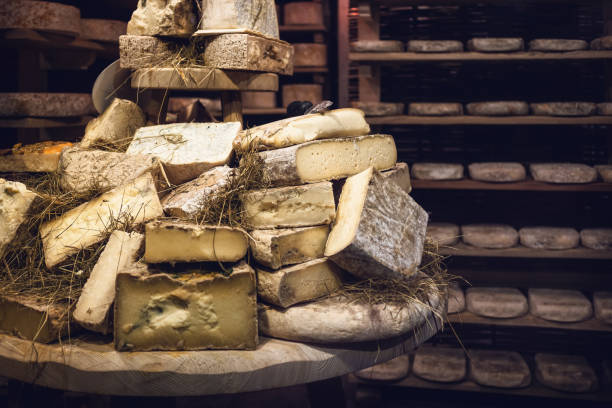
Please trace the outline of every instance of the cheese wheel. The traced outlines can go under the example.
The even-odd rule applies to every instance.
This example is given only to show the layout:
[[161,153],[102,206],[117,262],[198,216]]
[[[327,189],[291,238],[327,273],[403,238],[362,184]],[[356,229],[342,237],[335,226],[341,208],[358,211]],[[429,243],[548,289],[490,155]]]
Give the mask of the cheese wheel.
[[454,180],[463,179],[464,171],[463,165],[459,164],[443,163],[416,163],[412,165],[411,172],[412,177],[416,179],[427,180]]
[[608,116],[612,116],[612,102],[604,102],[606,103],[601,103],[597,104],[597,113],[600,115]]
[[428,53],[460,52],[463,52],[463,44],[459,41],[448,41],[416,40],[412,40],[407,42],[407,49],[409,52]]
[[410,370],[410,357],[407,353],[403,355],[383,363],[355,372],[355,376],[364,380],[383,381],[397,381],[407,376]]
[[283,107],[287,107],[292,101],[309,101],[315,104],[320,103],[324,97],[322,96],[323,90],[322,85],[316,84],[291,84],[282,86],[282,95]]
[[535,364],[535,374],[538,382],[550,388],[566,392],[573,392],[577,393],[594,391],[597,387],[598,379],[593,369],[588,362],[583,356],[571,355],[560,355],[539,353],[534,356]]
[[368,116],[384,116],[401,115],[404,110],[404,103],[371,102],[361,102],[357,101],[352,103],[352,106],[363,111]]
[[482,248],[498,249],[507,248],[514,246],[518,243],[519,238],[518,233],[513,227],[507,225],[497,224],[473,224],[469,225],[462,225],[461,230],[463,237],[463,241],[467,244]]
[[461,348],[441,347],[434,347],[425,345],[419,348],[414,355],[413,370],[414,375],[425,380],[429,381],[446,383],[451,382],[458,382],[465,379],[467,370],[465,353]]
[[306,2],[291,2],[284,5],[284,25],[323,25],[323,9],[321,3],[308,1]]
[[468,166],[470,177],[475,180],[490,182],[514,182],[524,180],[526,177],[526,171],[523,165],[519,163],[505,162],[488,162],[486,163],[473,163]]
[[256,92],[241,92],[243,108],[276,108],[276,92],[254,91]]
[[77,36],[81,33],[80,16],[80,11],[78,8],[54,2],[17,0],[5,0],[0,3],[0,29],[28,29],[55,33],[73,36]]
[[350,48],[352,52],[402,52],[404,49],[404,45],[401,41],[385,40],[361,40],[350,43]]
[[602,250],[607,250],[612,249],[612,228],[590,228],[588,229],[583,229],[580,233],[580,237],[582,245],[589,248],[593,249]]
[[325,44],[309,43],[293,43],[294,53],[294,67],[322,67],[327,65],[327,47]]
[[470,362],[470,376],[472,380],[481,385],[502,388],[522,388],[528,386],[531,382],[531,374],[528,366],[523,358],[519,353],[511,351],[483,350],[469,350]]
[[537,249],[560,250],[573,248],[578,246],[579,242],[579,234],[575,229],[571,228],[545,227],[525,227],[520,229],[519,234],[521,244],[527,247]]
[[612,292],[606,291],[598,291],[593,293],[593,302],[595,313],[596,318],[608,324],[612,324]]
[[595,114],[597,106],[593,103],[587,102],[547,102],[545,103],[531,103],[530,106],[531,110],[534,115],[555,116],[587,116]]
[[67,117],[87,115],[96,112],[90,94],[70,93],[0,93],[0,117]]
[[603,37],[597,38],[592,41],[590,45],[591,49],[596,50],[611,50],[612,48],[612,36],[605,36]]
[[495,318],[515,318],[525,315],[529,310],[526,297],[518,289],[512,288],[488,287],[473,287],[466,290],[466,299],[467,309],[474,314],[486,317]]
[[584,164],[576,163],[538,163],[530,164],[530,172],[534,180],[543,182],[561,184],[567,184],[590,183],[596,181],[597,177],[597,171],[592,167]]
[[577,322],[586,320],[592,317],[593,311],[591,303],[581,292],[574,290],[548,289],[532,289],[528,290],[529,305],[531,314],[546,320],[558,322]]
[[468,41],[468,49],[472,51],[483,52],[505,52],[522,51],[524,48],[524,42],[522,38],[473,38]]
[[463,115],[463,105],[459,103],[410,103],[409,108],[409,115],[418,116],[454,116]]
[[588,43],[582,40],[562,39],[535,39],[529,42],[529,51],[554,52],[563,52],[584,50],[588,48]]
[[483,116],[503,116],[526,115],[529,113],[529,106],[526,102],[518,101],[493,101],[491,102],[482,102],[468,103],[466,106],[467,113],[470,115]]
[[449,223],[439,223],[433,222],[428,224],[427,229],[427,238],[428,238],[434,241],[440,246],[448,246],[456,244],[459,240],[460,234],[460,229],[458,225]]
[[449,286],[448,295],[447,310],[447,314],[452,314],[459,313],[465,310],[466,305],[464,292],[463,291],[458,284],[452,282]]

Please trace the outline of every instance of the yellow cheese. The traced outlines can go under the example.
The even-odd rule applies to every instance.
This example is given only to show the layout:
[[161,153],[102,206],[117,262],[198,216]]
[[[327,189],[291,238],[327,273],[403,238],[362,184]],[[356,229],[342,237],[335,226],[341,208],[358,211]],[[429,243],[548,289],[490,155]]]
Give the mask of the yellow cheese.
[[8,181],[0,178],[0,259],[3,256],[6,249],[15,237],[19,228],[26,219],[30,207],[37,196],[34,192],[28,190],[24,184],[17,182]]

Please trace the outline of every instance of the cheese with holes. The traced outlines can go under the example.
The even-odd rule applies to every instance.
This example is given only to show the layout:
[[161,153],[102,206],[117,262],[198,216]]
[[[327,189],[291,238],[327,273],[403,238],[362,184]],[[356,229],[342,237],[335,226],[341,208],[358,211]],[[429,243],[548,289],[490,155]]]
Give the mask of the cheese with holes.
[[144,242],[144,236],[135,232],[129,233],[122,231],[114,231],[110,236],[106,245],[84,286],[75,308],[73,315],[75,321],[87,329],[105,334],[110,333],[111,327],[110,315],[111,307],[115,299],[115,287],[117,274],[137,261]]
[[257,289],[259,297],[269,303],[286,308],[295,304],[311,300],[328,295],[342,287],[341,270],[334,264],[325,258],[321,258],[274,271],[261,268],[257,268]]
[[358,173],[371,166],[380,171],[390,169],[397,163],[397,150],[393,137],[389,135],[369,135],[359,137],[349,138],[320,140],[280,149],[262,152],[259,154],[263,161],[265,177],[275,185],[292,185],[344,178]]
[[156,220],[145,225],[145,249],[144,260],[148,263],[173,262],[194,262],[209,261],[234,262],[243,258],[246,254],[248,247],[247,233],[241,229],[222,226],[201,225],[180,221],[162,221]]
[[514,318],[525,315],[529,310],[527,300],[521,291],[515,288],[483,287],[471,287],[466,290],[466,296],[467,309],[474,314],[486,317],[497,318]]
[[129,100],[115,98],[102,114],[101,116],[89,122],[85,130],[85,134],[81,142],[81,147],[86,148],[97,147],[109,149],[117,149],[120,151],[125,151],[131,142],[135,132],[139,128],[145,126],[146,120],[144,113],[137,104]]
[[529,166],[531,174],[534,180],[543,182],[560,184],[569,183],[590,183],[597,180],[597,172],[593,167],[580,163],[534,163]]
[[580,234],[580,238],[582,245],[588,248],[599,250],[607,250],[612,249],[612,228],[589,228],[581,230]]
[[407,376],[410,370],[410,356],[407,354],[399,356],[384,363],[374,365],[374,366],[355,372],[354,375],[364,380],[385,381],[397,381]]
[[133,140],[127,150],[127,154],[149,154],[158,157],[162,162],[167,175],[170,181],[175,184],[180,184],[195,178],[210,168],[228,163],[232,155],[233,150],[232,145],[242,127],[238,121],[226,123],[184,123],[143,127],[137,130]]
[[132,269],[118,275],[114,319],[114,336],[116,349],[136,351],[165,350],[236,349],[255,349],[258,342],[258,328],[255,273],[251,267],[243,262],[227,269],[231,273],[228,277],[218,264],[184,264],[168,269],[159,268],[138,264]]
[[455,180],[462,179],[464,174],[464,168],[462,164],[442,163],[413,163],[411,170],[411,174],[413,178],[423,180]]
[[591,318],[593,311],[591,303],[581,292],[574,290],[552,289],[533,288],[528,290],[529,305],[531,314],[546,320],[561,322],[576,322],[586,320]]
[[465,352],[459,348],[443,347],[421,346],[416,352],[414,356],[413,369],[413,374],[425,380],[444,383],[461,381],[465,379],[467,370]]
[[49,269],[83,249],[100,242],[109,228],[126,224],[139,224],[162,215],[163,213],[152,176],[147,173],[67,212],[61,216],[45,223],[39,228],[42,241],[46,265]]
[[595,313],[596,318],[608,324],[612,324],[612,292],[608,291],[597,291],[593,293],[593,302]]
[[427,237],[433,241],[439,246],[451,246],[455,244],[459,241],[460,233],[460,229],[458,225],[450,223],[437,223],[433,222],[428,224],[427,229]]
[[242,194],[241,198],[247,222],[253,228],[263,229],[268,228],[313,226],[331,223],[335,217],[335,206],[332,185],[329,181],[302,186],[274,188],[250,191]]
[[250,239],[250,246],[253,257],[261,264],[273,269],[278,269],[285,265],[295,264],[304,262],[323,257],[325,245],[329,234],[329,225],[322,225],[313,227],[267,230],[254,230],[249,233]]
[[521,163],[509,162],[485,162],[483,163],[471,163],[468,167],[470,178],[481,181],[490,182],[515,182],[523,180],[526,178],[526,172],[525,168]]
[[584,356],[574,355],[563,355],[538,353],[534,356],[535,364],[535,371],[536,379],[542,384],[550,388],[566,392],[582,393],[595,391],[598,386],[598,379],[594,370]]
[[138,8],[133,12],[130,20],[127,26],[127,33],[131,35],[167,36],[172,37],[188,37],[195,32],[198,22],[198,11],[196,8],[196,3],[191,0],[178,0],[150,1],[142,0],[138,2]]
[[56,341],[69,334],[69,308],[67,304],[63,303],[57,303],[49,304],[49,299],[41,299],[32,295],[21,294],[18,296],[0,296],[0,331],[27,340],[33,340],[40,343],[48,343]]
[[31,191],[22,183],[9,181],[0,178],[0,259],[2,258],[6,250],[16,236],[19,229],[27,218],[30,207],[38,195]]
[[411,193],[412,189],[409,168],[406,163],[399,162],[392,168],[386,171],[382,171],[381,173],[383,177],[388,178],[393,181],[401,187],[406,193]]
[[421,262],[428,219],[428,214],[397,184],[370,168],[347,179],[342,189],[338,205],[337,216],[326,244],[325,255],[342,268],[360,278],[377,278],[404,279],[413,276]]
[[463,241],[467,244],[482,248],[499,249],[513,247],[518,243],[519,239],[518,232],[511,226],[499,224],[472,224],[470,225],[463,225],[461,229]]
[[512,351],[484,350],[470,350],[469,369],[471,379],[481,385],[502,388],[522,388],[528,386],[531,382],[531,373],[524,359],[519,353]]
[[345,108],[314,114],[298,116],[277,121],[245,130],[241,132],[240,138],[236,140],[236,150],[247,150],[252,142],[257,147],[263,149],[267,148],[276,149],[295,145],[319,139],[342,138],[364,135],[370,131],[370,127],[365,120],[363,112],[357,109]]
[[519,237],[522,245],[530,248],[539,249],[543,249],[560,250],[578,247],[580,238],[579,234],[574,228],[546,227],[524,227],[519,230]]

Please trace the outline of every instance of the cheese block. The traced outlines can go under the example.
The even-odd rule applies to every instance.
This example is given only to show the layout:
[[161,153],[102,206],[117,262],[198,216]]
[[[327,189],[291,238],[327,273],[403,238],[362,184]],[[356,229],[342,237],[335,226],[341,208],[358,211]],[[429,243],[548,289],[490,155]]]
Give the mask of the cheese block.
[[203,209],[207,208],[211,200],[215,198],[215,195],[228,188],[229,183],[235,174],[235,170],[227,166],[219,166],[205,172],[197,178],[179,186],[163,198],[161,202],[165,213],[170,216],[192,220],[196,219]]
[[[186,43],[180,40],[168,38],[162,38],[146,35],[123,35],[119,37],[119,44],[120,66],[125,69],[136,69],[156,67],[165,67],[177,62],[181,48],[186,46]],[[168,110],[171,111],[170,106],[170,101]],[[171,101],[175,98],[170,98]]]
[[4,172],[8,173],[19,172],[53,172],[57,171],[60,155],[63,149],[72,146],[72,143],[68,142],[45,141],[23,146],[19,144],[10,151],[3,152],[0,152],[0,173]]
[[283,23],[286,25],[324,25],[322,4],[309,1],[305,2],[291,2],[283,5]]
[[146,120],[145,114],[137,104],[131,101],[123,99],[115,98],[101,116],[89,122],[85,130],[85,134],[81,142],[81,147],[86,148],[97,147],[113,149],[124,151],[131,142],[135,133],[138,128],[145,126]]
[[404,103],[374,102],[361,102],[353,102],[352,106],[363,111],[366,116],[382,116],[401,115],[404,110]]
[[162,186],[160,171],[161,167],[159,160],[151,155],[147,155],[118,153],[99,150],[82,150],[78,147],[66,148],[62,153],[58,167],[58,173],[60,177],[60,187],[65,191],[81,194],[93,192],[105,192],[150,172],[158,188]]
[[80,33],[81,29],[80,22],[80,10],[72,6],[60,4],[56,2],[40,1],[18,1],[4,1],[0,2],[0,30],[13,29],[24,29],[48,32],[72,36],[77,37]]
[[322,67],[327,65],[327,47],[325,44],[311,43],[294,43],[293,45],[295,53],[294,56],[294,65],[297,67],[309,67],[311,66]]
[[0,117],[19,117],[23,116],[40,117],[67,117],[88,115],[94,113],[95,109],[90,94],[74,93],[43,93],[21,92],[19,93],[0,93]]
[[336,265],[325,258],[321,258],[279,269],[275,271],[257,267],[257,291],[260,298],[269,303],[285,308],[295,304],[319,298],[331,294],[342,287],[341,271]]
[[374,365],[375,366],[360,370],[354,373],[355,376],[364,380],[381,381],[395,381],[400,380],[407,376],[410,370],[410,355],[405,354],[383,363]]
[[598,387],[598,379],[596,373],[588,362],[583,356],[573,355],[563,355],[538,353],[534,356],[535,364],[535,375],[537,380],[545,386],[560,391],[578,393],[590,392],[595,391]]
[[447,314],[459,313],[465,310],[465,298],[463,290],[455,283],[451,283],[448,287],[448,295],[447,310]]
[[480,102],[468,103],[466,106],[467,113],[470,115],[483,116],[504,116],[529,115],[529,106],[527,102],[517,101],[493,101],[491,102]]
[[464,174],[464,168],[462,164],[442,163],[414,163],[411,168],[411,176],[416,179],[425,180],[458,180],[463,178]]
[[320,140],[280,149],[262,152],[259,154],[263,161],[263,169],[265,177],[274,185],[288,185],[309,183],[344,178],[360,172],[372,166],[377,170],[385,170],[393,168],[397,159],[397,150],[392,136],[378,134],[352,138],[332,139]]
[[311,227],[268,230],[254,230],[249,233],[251,253],[254,258],[261,264],[272,269],[278,269],[283,266],[310,261],[324,256],[325,245],[329,234],[329,225]]
[[148,263],[173,262],[196,262],[205,261],[234,262],[243,258],[246,254],[248,247],[248,240],[245,230],[223,226],[201,225],[180,221],[164,221],[156,220],[145,224],[145,246],[144,261]]
[[293,46],[284,41],[267,38],[249,34],[240,34],[225,34],[207,37],[203,41],[204,51],[203,55],[205,65],[216,68],[252,71],[261,71],[292,75],[294,66],[303,65],[298,63],[305,55],[298,56],[298,50],[304,47]]
[[582,40],[562,39],[535,39],[529,42],[529,51],[556,52],[563,52],[584,50],[588,48],[588,43]]
[[543,182],[560,184],[575,183],[589,183],[597,181],[597,171],[592,167],[584,164],[576,163],[534,163],[529,166],[530,172],[534,180]]
[[503,52],[524,51],[524,42],[522,38],[473,38],[468,41],[467,46],[470,51],[485,52]]
[[515,182],[523,180],[526,178],[526,171],[524,166],[520,163],[508,162],[487,162],[485,163],[471,163],[468,167],[470,178],[481,181],[490,182]]
[[585,116],[594,115],[597,109],[596,104],[588,102],[548,102],[544,103],[531,103],[530,107],[533,115],[554,116]]
[[351,52],[402,52],[404,49],[404,45],[401,41],[387,40],[358,40],[350,43],[350,48]]
[[527,300],[523,293],[517,289],[513,288],[487,287],[471,287],[466,290],[466,296],[467,309],[474,314],[486,317],[495,318],[515,318],[525,315],[529,311]]
[[144,241],[144,236],[135,232],[129,233],[122,231],[114,231],[110,236],[106,245],[84,286],[73,313],[73,317],[76,322],[87,329],[108,335],[111,331],[110,311],[115,298],[115,286],[117,274],[137,261],[142,249]]
[[308,101],[314,104],[320,103],[323,99],[323,87],[319,84],[287,84],[282,86],[282,103],[285,108],[291,103],[295,101]]
[[384,178],[387,178],[393,181],[401,187],[405,192],[409,194],[412,190],[409,168],[406,163],[398,162],[395,166],[390,169],[386,171],[382,171],[381,174]]
[[593,293],[593,302],[595,314],[596,318],[608,324],[612,324],[612,292],[607,291],[598,291]]
[[591,50],[611,50],[612,48],[612,36],[604,36],[595,39],[591,41],[590,46]]
[[583,321],[591,318],[593,312],[591,303],[580,291],[571,290],[530,288],[528,293],[530,310],[531,314],[546,320],[561,322],[574,322]]
[[469,356],[469,369],[471,379],[480,385],[501,388],[520,388],[527,387],[531,382],[531,374],[528,366],[523,358],[519,353],[511,351],[483,350],[470,350],[468,354]]
[[45,223],[40,228],[40,233],[42,240],[46,266],[50,268],[54,266],[83,249],[102,241],[109,227],[116,225],[118,227],[128,222],[132,225],[137,225],[144,222],[162,215],[162,210],[152,176],[147,173],[67,212],[61,216]]
[[601,103],[597,104],[597,114],[602,115],[608,116],[612,116],[612,102],[604,102],[606,103]]
[[185,264],[169,269],[160,269],[140,264],[118,275],[114,319],[114,337],[116,350],[147,351],[156,350],[245,349],[255,349],[258,342],[256,287],[254,270],[243,262],[232,267],[230,276],[226,276],[217,264],[210,265],[211,270],[204,270],[202,265]]
[[253,92],[241,92],[242,102],[243,108],[248,109],[250,108],[255,109],[272,108],[276,108],[277,104],[276,100],[278,95],[274,92],[255,91]]
[[260,229],[286,227],[299,227],[329,224],[334,220],[336,213],[332,185],[329,181],[301,186],[284,187],[250,191],[243,193],[241,198],[246,221],[252,228]]
[[350,108],[329,111],[321,113],[298,116],[277,121],[245,130],[241,132],[240,138],[236,140],[235,146],[236,150],[247,150],[252,143],[256,149],[277,149],[292,146],[319,139],[344,138],[369,134],[370,128],[365,120],[363,111]]
[[444,383],[457,382],[464,380],[466,376],[466,359],[464,351],[460,348],[442,347],[423,346],[418,348],[415,354],[412,369],[414,375],[425,380]]
[[69,308],[67,304],[63,303],[54,303],[50,304],[48,299],[41,299],[35,296],[26,294],[19,294],[19,296],[0,296],[0,331],[27,340],[31,340],[41,343],[48,343],[56,341],[69,334]]
[[473,224],[460,226],[463,240],[466,244],[482,248],[499,249],[512,247],[518,244],[519,238],[518,232],[511,226],[500,224]]
[[127,26],[127,34],[132,35],[164,36],[173,37],[188,37],[196,31],[196,27],[198,23],[198,11],[193,1],[189,0],[168,0],[166,1],[138,1],[138,7],[132,14],[131,18]]
[[464,48],[462,42],[458,41],[448,40],[412,40],[407,42],[407,51],[411,52],[424,53],[434,53],[457,52],[463,52]]
[[463,105],[459,103],[410,103],[408,111],[409,111],[409,115],[416,116],[458,116],[463,115]]
[[259,36],[278,39],[279,37],[278,23],[275,4],[274,0],[203,0],[201,3],[201,19],[199,25],[199,30],[195,35],[207,35],[237,32],[247,32],[255,34]]
[[105,42],[117,43],[120,36],[126,34],[127,28],[127,22],[117,20],[95,19],[80,19],[81,29],[80,37],[84,39]]
[[240,122],[229,122],[225,123],[184,123],[143,127],[137,130],[133,140],[127,150],[127,154],[148,154],[156,156],[162,161],[168,179],[175,184],[180,184],[195,178],[215,166],[227,164],[232,156],[233,149],[232,145],[240,130],[241,126]]
[[325,255],[339,266],[355,276],[366,279],[371,278],[405,279],[414,275],[421,262],[425,238],[428,215],[402,188],[392,181],[383,177],[371,168],[348,178],[343,186],[338,205],[337,215],[326,244]]
[[439,223],[433,222],[428,224],[426,233],[428,238],[435,242],[439,246],[450,246],[455,245],[459,241],[460,235],[460,229],[458,225],[450,223]]
[[574,248],[579,245],[579,234],[574,228],[546,227],[524,227],[519,230],[520,243],[524,246],[531,248],[537,249],[560,250]]
[[29,190],[23,183],[10,181],[0,178],[0,259],[3,259],[4,253],[15,237],[20,227],[28,218],[28,212],[35,199],[37,198],[37,194]]
[[582,245],[588,248],[599,250],[607,250],[612,249],[612,228],[589,228],[581,230],[580,234],[580,238]]
[[446,303],[441,297],[432,295],[429,299],[429,304],[425,305],[419,302],[413,302],[402,304],[371,304],[339,296],[327,298],[283,309],[259,304],[259,320],[261,335],[293,341],[329,344],[357,343],[391,338],[410,333],[416,334],[418,339],[420,331],[441,327],[441,318]]

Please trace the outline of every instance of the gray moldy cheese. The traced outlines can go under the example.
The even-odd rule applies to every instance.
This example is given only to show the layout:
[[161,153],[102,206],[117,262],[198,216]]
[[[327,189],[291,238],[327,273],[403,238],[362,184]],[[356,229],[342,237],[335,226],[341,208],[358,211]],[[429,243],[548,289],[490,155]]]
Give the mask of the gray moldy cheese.
[[427,229],[427,238],[433,240],[437,245],[442,246],[448,246],[456,244],[459,240],[460,236],[460,228],[458,225],[450,223],[439,223],[433,222],[428,224]]
[[7,248],[16,236],[19,229],[23,223],[28,217],[28,212],[32,204],[37,197],[37,194],[31,191],[22,183],[10,181],[0,178],[0,260]]
[[383,363],[374,365],[375,366],[360,370],[353,374],[358,377],[365,380],[384,381],[396,381],[408,376],[410,369],[410,355],[405,354]]
[[22,294],[18,296],[0,296],[0,331],[4,332],[17,337],[28,340],[33,340],[40,343],[48,343],[59,340],[62,337],[68,335],[69,308],[67,304],[62,304],[58,303],[50,304],[47,299],[39,299],[31,295],[26,295]]
[[581,230],[580,234],[580,238],[582,245],[588,248],[599,250],[607,250],[612,249],[612,228],[589,228]]
[[312,227],[266,230],[254,230],[249,233],[250,241],[250,246],[253,257],[261,264],[272,269],[278,269],[285,265],[295,264],[323,257],[325,246],[329,233],[329,225],[321,225]]
[[120,226],[128,223],[136,225],[161,216],[163,213],[152,176],[147,173],[67,212],[61,216],[45,223],[39,228],[42,241],[46,266],[50,268],[74,254],[103,240],[109,227],[114,224]]
[[596,181],[597,177],[597,172],[593,167],[579,163],[534,163],[529,165],[530,173],[534,180],[543,182],[560,184],[589,183]]
[[483,287],[475,288],[473,287],[466,290],[466,297],[467,309],[471,312],[477,315],[494,318],[514,318],[525,315],[529,311],[527,299],[519,289],[511,288]]
[[327,65],[327,47],[325,44],[311,43],[293,43],[294,53],[294,64],[296,67],[315,66],[319,67]]
[[583,356],[573,355],[562,355],[538,353],[534,356],[535,364],[535,375],[538,382],[550,388],[566,392],[572,392],[576,393],[591,392],[597,389],[598,385],[598,379],[596,373],[588,362]]
[[487,162],[485,163],[471,163],[468,167],[470,178],[481,181],[490,182],[515,182],[523,180],[526,178],[526,171],[524,166],[520,163],[506,162]]
[[161,38],[152,36],[136,35],[123,35],[119,37],[119,44],[120,66],[125,69],[138,69],[156,67],[164,67],[171,66],[175,61],[179,54],[180,48],[188,45],[184,42],[177,39]]
[[597,107],[595,103],[587,102],[546,102],[544,103],[531,103],[530,107],[533,115],[552,116],[584,116],[595,115]]
[[0,93],[0,117],[18,117],[22,116],[35,117],[64,117],[81,116],[91,114],[95,112],[91,96],[90,94],[74,93],[42,93],[23,92],[19,93]]
[[393,168],[397,160],[397,151],[393,136],[377,134],[350,138],[320,140],[276,150],[266,151],[259,153],[263,161],[263,169],[265,177],[274,185],[292,185],[339,179],[353,175],[373,166],[375,170],[385,170]]
[[582,40],[562,39],[535,39],[529,42],[529,51],[556,52],[563,52],[585,50],[588,48],[588,43]]
[[511,351],[483,350],[470,350],[469,353],[470,358],[469,365],[470,376],[472,380],[481,385],[502,388],[522,388],[531,384],[531,374],[528,366],[523,358],[519,353]]
[[363,111],[366,116],[384,116],[401,115],[404,110],[404,103],[374,102],[367,102],[355,101],[351,103],[354,107]]
[[608,324],[612,324],[612,292],[606,291],[598,291],[593,293],[593,302],[595,313],[596,318]]
[[460,286],[455,283],[450,283],[448,290],[447,313],[450,314],[459,313],[465,310],[465,298],[464,293]]
[[449,40],[412,40],[407,42],[407,51],[411,52],[426,53],[433,53],[456,52],[464,52],[463,43],[459,41]]
[[305,2],[292,2],[284,4],[283,9],[283,23],[286,25],[324,25],[323,14],[323,9],[322,4],[309,1]]
[[482,248],[499,249],[513,247],[518,243],[519,239],[518,232],[511,226],[500,224],[472,224],[470,225],[463,225],[461,229],[463,241],[467,244]]
[[201,5],[201,19],[199,23],[199,29],[195,36],[200,35],[220,34],[230,32],[251,32],[259,36],[278,39],[279,35],[278,23],[275,2],[272,0],[245,1],[245,0],[204,0],[197,3]]
[[43,31],[73,36],[75,37],[79,35],[81,31],[80,19],[80,10],[75,7],[54,2],[42,1],[5,1],[0,2],[0,29],[26,29]]
[[104,42],[108,42],[117,43],[120,36],[125,34],[127,30],[127,23],[119,20],[95,19],[80,19],[81,27],[81,38]]
[[524,50],[524,42],[522,38],[473,38],[468,41],[467,46],[470,51],[485,52],[511,52]]
[[198,21],[198,13],[194,2],[190,0],[176,0],[154,1],[139,0],[137,9],[133,12],[127,27],[127,34],[132,35],[166,36],[173,37],[188,37],[195,32]]
[[413,178],[423,180],[458,180],[463,178],[464,174],[464,168],[462,164],[442,163],[414,163],[411,168],[411,174]]
[[410,103],[408,110],[409,115],[416,116],[458,116],[463,115],[463,105],[459,103]]
[[295,304],[319,298],[330,294],[342,287],[341,270],[334,264],[325,258],[320,258],[274,271],[261,268],[257,268],[257,289],[259,297],[269,303],[285,308]]
[[459,348],[423,346],[418,348],[414,356],[412,371],[414,375],[428,381],[445,383],[462,381],[466,378],[467,367],[465,354],[463,350]]
[[524,227],[519,230],[519,237],[522,245],[530,248],[539,249],[560,250],[578,247],[580,238],[579,234],[574,228],[546,227]]
[[406,163],[398,162],[394,167],[386,171],[382,171],[381,174],[383,177],[388,178],[393,181],[401,187],[405,192],[409,194],[412,190],[409,168]]
[[291,103],[295,101],[309,101],[314,104],[320,103],[323,99],[323,87],[319,84],[286,84],[282,86],[282,101],[283,107],[287,107]]
[[247,222],[252,228],[258,229],[292,227],[299,227],[329,224],[334,220],[336,213],[332,185],[329,181],[301,186],[283,187],[249,191],[242,194],[241,198]]
[[590,46],[591,50],[608,50],[612,49],[612,36],[604,36],[595,39],[591,41]]
[[549,289],[539,289],[531,288],[528,292],[530,311],[532,315],[539,317],[543,319],[558,322],[577,322],[589,319],[592,315],[593,311],[591,303],[581,292],[573,290]]
[[144,260],[148,263],[173,262],[198,262],[207,261],[234,262],[243,258],[246,254],[248,247],[248,239],[245,231],[241,229],[222,226],[202,225],[181,221],[164,221],[156,220],[145,224],[145,249]]
[[343,269],[360,278],[375,278],[406,279],[414,275],[421,262],[425,238],[428,215],[405,191],[394,182],[383,177],[377,172],[370,168],[347,179],[344,185],[340,196],[336,218],[326,244],[325,255]]
[[350,50],[353,52],[401,52],[404,50],[404,46],[403,42],[399,41],[387,40],[358,40],[360,41],[350,42]]
[[468,103],[466,106],[466,110],[469,115],[482,116],[514,116],[529,115],[529,106],[527,102],[519,101],[492,101],[490,102],[478,102]]
[[219,267],[215,270],[207,271],[197,267],[180,269],[174,268],[167,270],[139,264],[117,276],[116,296],[114,318],[114,336],[116,349],[136,351],[165,350],[236,349],[255,349],[258,342],[258,329],[255,273],[245,262],[232,267],[230,276],[222,275]]
[[145,126],[146,120],[144,113],[138,105],[131,101],[123,99],[115,98],[101,116],[89,122],[85,130],[85,134],[80,144],[82,148],[98,147],[110,149],[117,149],[124,151],[133,139],[134,134],[138,128]]

